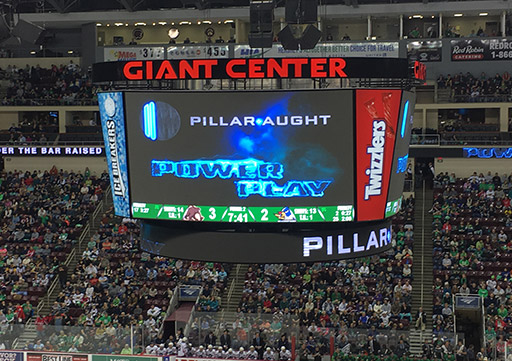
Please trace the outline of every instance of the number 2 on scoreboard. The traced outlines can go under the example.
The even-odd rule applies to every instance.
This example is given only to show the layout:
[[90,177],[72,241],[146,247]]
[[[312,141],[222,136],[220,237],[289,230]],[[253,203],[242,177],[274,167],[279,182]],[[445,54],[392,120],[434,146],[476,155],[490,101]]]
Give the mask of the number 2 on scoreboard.
[[264,209],[261,210],[262,218],[261,216],[261,221],[268,221],[268,210],[264,208]]

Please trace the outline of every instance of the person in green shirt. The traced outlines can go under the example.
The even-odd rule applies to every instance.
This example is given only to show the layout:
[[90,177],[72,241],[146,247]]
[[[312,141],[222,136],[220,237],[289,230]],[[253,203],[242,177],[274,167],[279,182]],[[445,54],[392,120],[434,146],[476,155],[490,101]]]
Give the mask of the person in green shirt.
[[490,341],[494,341],[496,338],[496,333],[494,329],[490,326],[488,326],[485,332],[485,337],[488,342]]
[[30,302],[31,301],[27,301],[23,304],[22,305],[23,311],[27,319],[32,317],[34,312],[33,307]]
[[336,347],[336,348],[331,357],[331,361],[341,361],[343,355],[339,347]]
[[121,354],[124,355],[131,355],[132,353],[132,349],[128,346],[130,345],[126,344],[125,345],[121,351]]
[[478,295],[483,298],[487,298],[488,296],[488,292],[486,288],[485,287],[481,287],[478,291]]
[[87,248],[91,250],[96,247],[97,244],[96,243],[92,238],[87,244]]
[[506,318],[508,314],[508,311],[503,304],[501,304],[497,311],[497,315],[502,318]]
[[13,323],[15,316],[14,310],[11,308],[9,308],[5,316],[8,323]]
[[337,301],[341,301],[341,292],[340,294],[339,290],[335,289],[331,294],[330,296],[331,300],[333,303]]
[[310,272],[306,272],[303,277],[304,284],[305,283],[309,283],[311,280],[311,276]]

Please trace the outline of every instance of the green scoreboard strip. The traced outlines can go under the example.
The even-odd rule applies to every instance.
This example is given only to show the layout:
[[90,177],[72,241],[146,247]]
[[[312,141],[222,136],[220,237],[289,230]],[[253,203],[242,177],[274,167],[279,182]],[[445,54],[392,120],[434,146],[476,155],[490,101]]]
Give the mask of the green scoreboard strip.
[[402,197],[394,201],[387,202],[386,207],[385,214],[385,218],[387,218],[396,214],[400,210],[402,201]]
[[[146,203],[134,203],[132,205],[132,214],[134,218],[138,218],[168,220],[188,220],[218,222],[234,222],[238,223],[257,222],[269,223],[284,222],[349,222],[354,221],[354,206],[331,206],[309,207],[258,207],[236,206],[208,206],[166,205]],[[193,214],[193,220],[188,216]]]

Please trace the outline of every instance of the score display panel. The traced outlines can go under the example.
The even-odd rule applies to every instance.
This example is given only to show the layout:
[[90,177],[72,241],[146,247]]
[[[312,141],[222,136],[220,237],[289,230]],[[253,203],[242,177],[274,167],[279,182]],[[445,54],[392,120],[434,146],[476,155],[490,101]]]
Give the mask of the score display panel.
[[116,214],[135,218],[179,221],[245,223],[315,222],[346,222],[383,219],[396,213],[399,209],[406,166],[414,100],[412,93],[396,90],[336,89],[325,90],[210,92],[115,92],[99,94],[100,110],[112,185]]

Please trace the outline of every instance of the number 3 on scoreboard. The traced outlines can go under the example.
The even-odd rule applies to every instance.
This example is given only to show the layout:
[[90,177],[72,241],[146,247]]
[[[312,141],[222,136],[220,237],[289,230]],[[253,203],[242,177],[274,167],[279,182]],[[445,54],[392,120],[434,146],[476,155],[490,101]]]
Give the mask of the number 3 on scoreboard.
[[264,208],[264,209],[261,210],[262,218],[261,216],[261,221],[268,221],[268,210]]
[[214,207],[210,207],[209,209],[210,215],[209,213],[209,218],[210,220],[214,220],[216,217],[216,211]]

